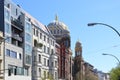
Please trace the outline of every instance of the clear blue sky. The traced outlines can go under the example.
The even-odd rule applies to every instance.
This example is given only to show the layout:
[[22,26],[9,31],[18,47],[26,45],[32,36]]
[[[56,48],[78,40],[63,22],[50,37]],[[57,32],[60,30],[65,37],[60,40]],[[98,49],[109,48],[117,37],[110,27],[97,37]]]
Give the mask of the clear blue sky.
[[45,25],[46,25],[54,20],[56,13],[58,16],[60,21],[64,22],[68,27],[70,31],[71,37],[71,48],[73,51],[74,54],[74,49],[76,41],[79,39],[82,44],[83,50],[83,59],[90,63],[96,68],[105,72],[107,72],[109,71],[118,64],[117,60],[113,57],[109,56],[104,56],[100,54],[104,53],[102,52],[112,54],[116,56],[120,59],[120,37],[111,29],[105,26],[99,25],[94,26],[96,27],[89,27],[88,28],[87,23],[92,22],[100,22],[108,24],[112,26],[118,30],[120,33],[120,1],[118,0],[13,0],[14,3],[18,4],[26,11],[38,20]]

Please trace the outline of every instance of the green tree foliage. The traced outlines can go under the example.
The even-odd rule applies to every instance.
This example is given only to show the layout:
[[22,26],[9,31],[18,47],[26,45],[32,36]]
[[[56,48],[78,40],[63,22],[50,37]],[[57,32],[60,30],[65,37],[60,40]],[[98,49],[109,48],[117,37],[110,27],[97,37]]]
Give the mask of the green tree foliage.
[[110,80],[120,80],[120,66],[115,67],[117,68],[113,68],[110,72]]
[[54,80],[53,75],[49,73],[50,74],[46,77],[45,78],[46,74],[43,75],[45,76],[40,79],[42,80]]

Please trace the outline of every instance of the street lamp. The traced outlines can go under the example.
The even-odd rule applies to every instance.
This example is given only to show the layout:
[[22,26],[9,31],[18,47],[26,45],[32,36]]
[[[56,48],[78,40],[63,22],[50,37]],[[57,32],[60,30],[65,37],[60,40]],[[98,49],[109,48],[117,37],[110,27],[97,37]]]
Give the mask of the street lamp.
[[110,28],[118,34],[120,38],[120,33],[113,27],[107,24],[101,23],[88,23],[88,26],[100,25],[104,25]]
[[120,61],[115,55],[103,53],[102,55],[108,55],[114,57],[118,62],[120,66]]

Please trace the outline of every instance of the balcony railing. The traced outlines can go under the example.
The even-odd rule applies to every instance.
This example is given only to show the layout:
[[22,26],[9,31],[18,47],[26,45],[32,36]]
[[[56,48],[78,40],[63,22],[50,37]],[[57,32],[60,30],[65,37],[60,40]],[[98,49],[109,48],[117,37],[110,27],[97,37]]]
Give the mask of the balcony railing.
[[23,30],[23,27],[22,22],[18,21],[20,20],[15,19],[11,19],[11,22],[13,26],[20,30]]
[[12,36],[13,38],[22,42],[23,41],[22,37],[19,36],[19,34],[12,33]]

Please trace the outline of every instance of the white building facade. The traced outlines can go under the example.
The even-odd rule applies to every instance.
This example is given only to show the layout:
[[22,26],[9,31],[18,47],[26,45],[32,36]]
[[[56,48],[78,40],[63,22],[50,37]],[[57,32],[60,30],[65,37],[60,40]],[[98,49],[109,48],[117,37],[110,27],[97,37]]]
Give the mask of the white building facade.
[[56,43],[55,39],[51,34],[49,31],[49,29],[46,29],[48,28],[39,22],[34,20],[32,21],[34,21],[32,26],[33,28],[33,58],[32,62],[33,60],[32,64],[33,62],[32,67],[32,71],[33,75],[32,76],[32,80],[37,80],[48,79],[57,80],[58,78],[58,70],[57,72],[58,68],[58,57],[56,53],[55,52],[56,48],[55,47],[55,43]]

